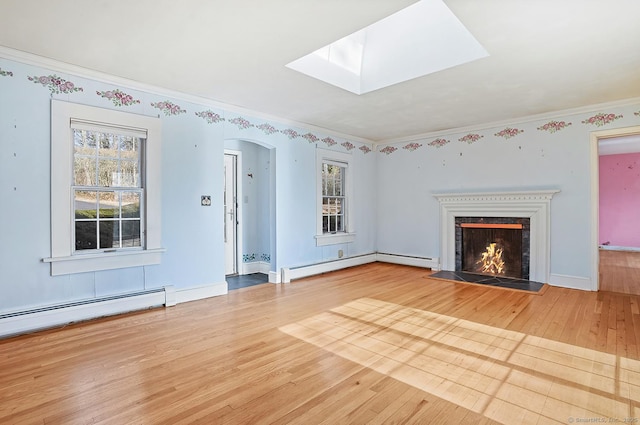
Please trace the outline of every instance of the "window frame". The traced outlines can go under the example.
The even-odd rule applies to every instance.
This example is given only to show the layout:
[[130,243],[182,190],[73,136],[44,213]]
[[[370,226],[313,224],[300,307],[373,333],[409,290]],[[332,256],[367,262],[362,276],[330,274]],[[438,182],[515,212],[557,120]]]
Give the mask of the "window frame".
[[[346,153],[317,148],[316,153],[316,200],[317,204],[316,215],[316,246],[322,246],[354,242],[356,236],[353,220],[353,193],[352,174],[353,166],[352,155]],[[322,175],[324,162],[344,167],[344,197],[345,201],[344,224],[344,231],[332,233],[325,233],[323,230],[323,200]]]
[[[47,263],[51,263],[51,276],[67,274],[159,264],[164,250],[161,245],[161,123],[159,118],[79,104],[52,99],[51,104],[51,257],[42,259]],[[74,220],[74,180],[73,173],[74,155],[72,121],[80,121],[106,128],[143,131],[147,134],[143,152],[141,176],[144,186],[144,198],[141,202],[141,219],[144,224],[144,245],[136,250],[129,247],[104,249],[89,252],[75,251],[73,232]]]

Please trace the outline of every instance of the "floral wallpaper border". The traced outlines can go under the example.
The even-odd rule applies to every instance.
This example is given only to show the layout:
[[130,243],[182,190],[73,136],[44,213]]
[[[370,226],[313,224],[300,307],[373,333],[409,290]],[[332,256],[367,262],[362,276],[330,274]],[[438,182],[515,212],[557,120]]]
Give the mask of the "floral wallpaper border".
[[[328,136],[323,138],[311,132],[302,133],[296,129],[290,128],[279,129],[268,123],[254,124],[248,119],[241,116],[238,116],[230,119],[226,119],[227,122],[235,125],[241,131],[254,128],[260,130],[266,135],[271,135],[277,133],[283,134],[290,140],[300,139],[305,140],[310,144],[318,144],[321,142],[328,147],[339,145],[348,151],[358,149],[364,154],[372,152],[372,148],[365,144],[357,145],[349,141],[345,141],[340,143],[333,138]],[[225,121],[224,117],[214,122]],[[196,113],[200,117],[202,113]]]
[[[592,125],[598,127],[602,127],[622,118],[624,114],[604,113],[598,113],[580,121],[583,125]],[[536,130],[551,134],[559,132],[573,125],[573,122],[551,120],[540,126],[536,127]],[[522,135],[526,130],[510,127],[505,128],[493,134],[494,137],[506,140]],[[477,143],[486,136],[479,133],[469,133],[456,140],[470,144]],[[439,137],[426,143],[427,147],[440,148],[450,143],[449,139]],[[378,150],[381,154],[390,155],[399,149],[391,145],[382,145]],[[423,145],[417,142],[413,142],[403,146],[402,149],[411,152],[415,151]],[[640,118],[640,110],[632,114]]]
[[260,261],[266,262],[270,262],[270,254],[266,254],[264,253],[260,254],[254,253],[249,253],[247,254],[243,254],[243,263],[254,262],[259,260]]
[[96,94],[101,97],[109,100],[116,106],[130,106],[136,104],[140,104],[141,100],[135,99],[130,95],[118,89],[113,90],[105,91],[96,91]]
[[410,143],[404,146],[403,149],[407,150],[412,152],[422,147],[422,144],[413,142],[414,143]]
[[610,123],[618,119],[623,117],[623,115],[616,115],[612,113],[607,114],[599,113],[587,119],[582,121],[583,124],[591,124],[600,127]]
[[494,136],[499,137],[503,137],[501,138],[508,139],[516,136],[519,134],[524,132],[524,130],[520,129],[507,127],[499,132],[494,134]]
[[71,93],[84,91],[82,87],[78,87],[72,82],[64,79],[60,77],[55,74],[50,75],[34,76],[27,76],[28,80],[36,84],[40,84],[45,87],[49,89],[51,94]]
[[151,102],[151,106],[162,111],[166,116],[170,116],[182,114],[187,112],[186,110],[181,108],[179,105],[175,104],[168,100],[160,102],[152,103]]
[[568,127],[569,126],[573,124],[571,122],[567,123],[564,121],[557,122],[559,121],[552,120],[540,127],[537,127],[537,130],[542,131],[546,131],[550,133],[554,133]]
[[[329,136],[322,138],[311,132],[301,133],[297,130],[292,128],[279,129],[270,123],[255,124],[243,117],[239,116],[232,119],[228,119],[209,109],[193,113],[198,117],[203,119],[209,124],[217,124],[225,121],[238,127],[239,130],[258,129],[266,135],[272,135],[278,133],[285,135],[291,140],[298,139],[306,140],[310,144],[317,144],[321,142],[328,147],[339,145],[348,151],[357,149],[364,154],[372,152],[373,148],[362,143],[358,146],[349,141],[339,142]],[[46,75],[26,75],[27,80],[41,85],[49,90],[51,95],[58,94],[69,94],[83,92],[84,88],[54,73]],[[111,102],[114,106],[119,107],[131,106],[141,104],[141,100],[117,88],[109,90],[95,91],[96,95]],[[584,125],[603,127],[617,120],[623,118],[623,114],[600,112],[578,121]],[[176,116],[187,113],[186,109],[168,100],[157,102],[150,102],[151,107],[158,109],[166,116]],[[572,121],[561,121],[551,120],[540,126],[536,130],[552,134],[557,133],[573,125]],[[506,127],[492,136],[506,140],[522,135],[526,130],[510,127]],[[469,133],[456,140],[469,144],[474,144],[485,138],[485,134],[477,133]],[[429,141],[424,141],[425,146],[438,149],[450,144],[451,140],[439,137]],[[416,141],[405,144],[402,149],[408,152],[414,152],[422,148],[424,144]],[[378,152],[389,156],[399,149],[392,145],[382,145],[377,147]],[[14,77],[14,72],[0,68],[0,77]],[[633,112],[635,117],[640,117],[640,110]]]
[[205,119],[206,122],[210,124],[217,123],[226,120],[218,114],[210,110],[204,110],[206,111],[195,112],[195,115],[201,118]]
[[[266,135],[272,135],[276,133],[284,134],[291,140],[299,138],[306,140],[310,144],[322,142],[329,147],[339,144],[335,139],[327,136],[322,139],[311,131],[303,134],[292,128],[280,129],[268,123],[255,124],[245,118],[240,116],[228,119],[209,109],[193,113],[198,117],[203,119],[209,124],[217,124],[225,121],[238,127],[239,130],[247,130],[253,128],[260,130]],[[79,87],[74,83],[55,74],[36,76],[27,76],[28,80],[48,88],[51,94],[67,94],[84,91],[83,87]],[[135,98],[131,95],[119,89],[115,88],[109,90],[95,91],[96,95],[111,102],[116,107],[130,106],[140,104],[141,100]],[[188,113],[183,107],[169,100],[150,103],[151,107],[159,110],[167,117]],[[349,151],[354,150],[357,146],[347,140],[339,145]],[[371,148],[361,144],[359,150],[365,154],[371,152]],[[0,69],[0,76],[14,76],[13,72]]]

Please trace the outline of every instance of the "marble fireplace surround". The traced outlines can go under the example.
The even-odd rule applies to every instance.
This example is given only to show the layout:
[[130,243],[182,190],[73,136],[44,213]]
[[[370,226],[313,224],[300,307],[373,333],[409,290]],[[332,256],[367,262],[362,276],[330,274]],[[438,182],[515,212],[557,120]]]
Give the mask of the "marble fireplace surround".
[[530,219],[530,271],[529,280],[548,284],[549,279],[550,253],[550,214],[551,198],[560,190],[535,190],[535,191],[452,193],[438,193],[433,195],[440,203],[440,248],[441,257],[440,270],[455,271],[455,217],[521,217]]

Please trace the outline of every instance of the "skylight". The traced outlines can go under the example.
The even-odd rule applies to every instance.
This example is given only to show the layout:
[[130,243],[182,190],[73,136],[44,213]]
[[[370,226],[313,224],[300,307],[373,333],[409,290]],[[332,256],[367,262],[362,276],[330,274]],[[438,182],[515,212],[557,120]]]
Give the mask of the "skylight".
[[389,16],[365,28],[317,50],[286,65],[292,69],[357,94],[362,94],[446,69],[488,56],[488,53],[441,0],[422,0]]
[[325,61],[341,68],[356,75],[361,75],[363,55],[364,51],[366,32],[365,30],[361,30],[313,52],[312,55],[316,55]]

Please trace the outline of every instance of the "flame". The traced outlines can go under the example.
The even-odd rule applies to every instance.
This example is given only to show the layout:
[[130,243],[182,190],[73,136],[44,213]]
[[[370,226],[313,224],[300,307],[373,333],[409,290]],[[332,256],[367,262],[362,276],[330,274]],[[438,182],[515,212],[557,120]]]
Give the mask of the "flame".
[[503,250],[502,248],[496,248],[497,244],[495,243],[491,243],[487,248],[486,246],[486,251],[482,253],[481,258],[476,264],[480,264],[478,271],[483,273],[496,274],[505,274],[505,263],[502,256]]

